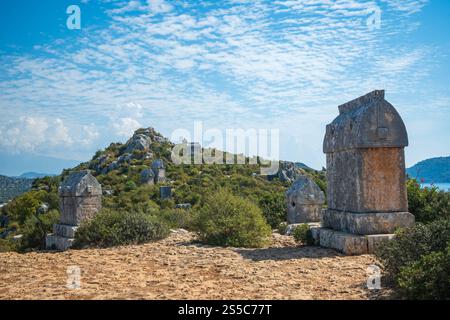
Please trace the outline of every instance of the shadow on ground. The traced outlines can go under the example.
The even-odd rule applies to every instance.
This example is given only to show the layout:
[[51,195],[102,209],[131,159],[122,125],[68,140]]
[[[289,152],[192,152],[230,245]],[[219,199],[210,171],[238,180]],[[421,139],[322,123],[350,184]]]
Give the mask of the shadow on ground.
[[308,258],[315,258],[319,259],[324,258],[329,258],[343,255],[333,250],[317,247],[277,247],[275,248],[249,249],[234,249],[232,250],[242,255],[245,259],[249,259],[254,261],[275,260],[286,260]]

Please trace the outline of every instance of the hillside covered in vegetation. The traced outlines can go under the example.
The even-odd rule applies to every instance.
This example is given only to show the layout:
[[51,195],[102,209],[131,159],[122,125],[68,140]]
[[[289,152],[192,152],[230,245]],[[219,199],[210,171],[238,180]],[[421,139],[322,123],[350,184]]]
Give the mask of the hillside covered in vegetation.
[[[45,234],[52,232],[52,225],[58,221],[60,215],[59,208],[58,185],[70,172],[89,169],[103,187],[103,210],[92,219],[81,224],[75,236],[74,248],[97,247],[108,247],[130,244],[139,244],[165,238],[170,234],[169,229],[186,229],[194,233],[198,241],[217,246],[263,248],[272,245],[272,229],[282,230],[286,225],[285,191],[301,175],[308,175],[326,192],[325,170],[315,171],[300,163],[280,162],[279,171],[272,176],[260,176],[261,163],[251,164],[247,157],[244,164],[176,164],[172,162],[171,153],[174,144],[153,129],[138,129],[126,144],[114,143],[96,153],[91,160],[53,177],[46,177],[34,180],[31,190],[15,198],[0,210],[0,251],[12,251],[25,252],[45,249]],[[381,246],[376,254],[384,269],[384,275],[400,295],[412,298],[446,298],[450,296],[449,280],[450,250],[450,193],[440,191],[436,188],[423,188],[413,179],[407,182],[409,210],[416,217],[416,226],[404,229],[399,229],[395,238]],[[159,192],[160,184],[149,184],[142,180],[142,172],[147,169],[158,159],[164,162],[166,173],[165,186],[172,186],[172,198],[161,200]],[[299,244],[308,245],[308,227],[303,225],[293,231],[293,237]]]
[[412,167],[407,169],[407,172],[410,177],[426,183],[450,183],[450,157],[439,157],[425,160],[418,163]]
[[7,177],[7,176],[0,175],[0,204],[4,203],[21,194],[31,189],[33,179],[23,178]]
[[[19,196],[2,209],[0,217],[0,249],[25,251],[33,249],[43,249],[45,245],[45,234],[51,232],[52,224],[56,222],[59,216],[58,195],[58,187],[62,180],[71,172],[85,169],[89,169],[102,185],[104,210],[120,216],[141,213],[155,217],[169,227],[187,227],[192,217],[190,213],[202,206],[205,199],[214,192],[224,189],[249,201],[262,211],[265,220],[272,228],[276,228],[285,218],[285,191],[299,175],[308,174],[326,191],[325,172],[315,171],[304,166],[300,168],[295,163],[281,162],[278,174],[271,176],[260,176],[261,164],[249,164],[248,157],[245,164],[174,164],[171,159],[171,152],[174,144],[152,128],[138,129],[126,144],[112,143],[106,149],[97,151],[91,160],[69,170],[64,170],[61,175],[36,179],[30,191]],[[161,200],[159,194],[159,185],[149,185],[141,181],[141,172],[149,168],[155,159],[162,159],[165,165],[167,182],[163,184],[171,186],[173,190],[171,199]],[[175,209],[176,204],[191,204],[192,210]],[[19,235],[19,239],[13,237]]]

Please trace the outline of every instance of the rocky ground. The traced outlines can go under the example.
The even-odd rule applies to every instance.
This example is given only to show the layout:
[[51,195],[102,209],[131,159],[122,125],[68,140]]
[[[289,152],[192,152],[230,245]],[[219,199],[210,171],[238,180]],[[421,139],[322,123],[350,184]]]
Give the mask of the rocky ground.
[[[298,247],[291,237],[274,234],[271,248],[255,249],[222,248],[202,245],[195,242],[194,235],[183,230],[179,230],[164,240],[148,244],[101,249],[71,250],[57,253],[45,252],[21,254],[13,253],[0,253],[0,299],[373,299],[382,298],[379,292],[366,290],[367,267],[376,261],[372,255],[353,256],[344,256],[332,250],[313,247]],[[81,270],[81,289],[68,289],[66,285],[68,276],[66,272],[69,266],[78,266]]]

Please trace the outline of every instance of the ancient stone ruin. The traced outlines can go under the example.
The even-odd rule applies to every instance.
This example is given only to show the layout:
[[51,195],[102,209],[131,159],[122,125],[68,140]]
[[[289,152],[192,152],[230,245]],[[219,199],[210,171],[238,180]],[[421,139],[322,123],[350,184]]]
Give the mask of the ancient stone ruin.
[[165,168],[163,160],[159,159],[157,159],[152,163],[151,168],[153,171],[155,175],[155,183],[162,183],[166,182]]
[[396,228],[414,225],[414,217],[408,210],[405,169],[404,148],[409,144],[406,129],[400,116],[394,107],[384,99],[384,91],[374,91],[366,95],[339,106],[339,115],[331,124],[327,125],[323,148],[327,158],[327,182],[328,186],[327,197],[328,207],[323,216],[323,228],[316,233],[320,240],[320,245],[337,249],[347,254],[372,253],[377,243],[391,238]]
[[141,184],[154,185],[155,181],[155,174],[152,169],[146,169],[141,172],[140,179]]
[[161,186],[160,189],[160,196],[161,200],[170,199],[172,196],[172,188],[169,186]]
[[162,183],[166,182],[166,179],[165,168],[163,160],[159,159],[158,159],[154,161],[153,160],[151,167],[151,168],[143,170],[141,173],[140,178],[140,182],[143,184],[153,185],[154,184]]
[[87,170],[82,171],[76,172],[71,174],[64,180],[59,189],[60,205],[61,216],[60,223],[54,225],[52,234],[47,235],[46,242],[46,247],[49,249],[66,250],[72,246],[74,239],[76,230],[81,222],[92,217],[102,209],[102,187],[95,177]]
[[300,176],[286,192],[287,212],[287,219],[289,224],[293,224],[313,222],[320,222],[322,218],[322,207],[325,201],[325,195],[313,180],[306,176]]

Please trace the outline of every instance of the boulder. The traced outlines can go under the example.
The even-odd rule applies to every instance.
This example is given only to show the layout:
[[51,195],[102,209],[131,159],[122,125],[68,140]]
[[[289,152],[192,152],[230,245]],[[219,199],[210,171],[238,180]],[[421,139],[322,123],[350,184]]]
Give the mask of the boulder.
[[280,161],[279,164],[279,169],[276,175],[267,176],[269,180],[276,178],[283,182],[292,183],[296,180],[301,176],[303,175],[303,171],[299,168],[297,166],[295,163],[286,161]]
[[129,139],[125,145],[124,153],[133,153],[134,151],[147,150],[149,149],[152,142],[151,138],[148,136],[144,134],[139,133],[135,133],[132,138]]
[[182,203],[180,204],[176,204],[175,208],[178,209],[184,209],[186,210],[191,209],[192,205],[189,203]]

